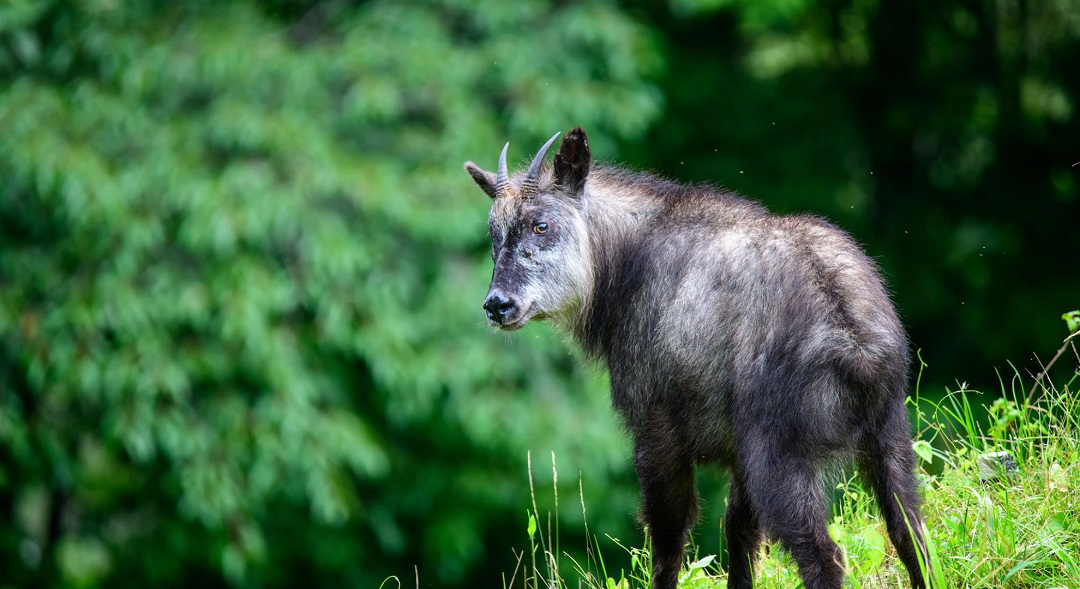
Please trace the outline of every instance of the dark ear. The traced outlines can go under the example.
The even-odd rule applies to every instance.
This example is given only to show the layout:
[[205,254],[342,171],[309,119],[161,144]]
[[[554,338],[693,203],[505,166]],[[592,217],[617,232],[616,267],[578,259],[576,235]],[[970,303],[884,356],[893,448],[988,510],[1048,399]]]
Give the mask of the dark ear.
[[483,170],[470,161],[465,163],[464,168],[471,176],[476,183],[491,199],[495,199],[497,194],[497,179],[496,174]]
[[554,157],[554,172],[557,185],[575,195],[583,189],[591,164],[591,155],[585,132],[580,126],[570,131],[562,140],[559,150]]

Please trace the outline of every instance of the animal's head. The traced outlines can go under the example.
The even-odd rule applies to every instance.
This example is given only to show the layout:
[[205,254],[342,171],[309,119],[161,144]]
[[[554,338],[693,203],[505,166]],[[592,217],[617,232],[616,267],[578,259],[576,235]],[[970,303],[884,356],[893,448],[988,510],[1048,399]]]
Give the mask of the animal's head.
[[592,162],[585,131],[576,127],[564,138],[551,166],[544,165],[546,153],[559,134],[554,135],[539,151],[526,171],[510,174],[506,166],[507,143],[500,156],[497,173],[488,172],[469,162],[464,165],[472,178],[493,201],[489,220],[494,268],[491,284],[483,306],[490,324],[505,330],[520,329],[532,318],[551,318],[562,323],[569,322],[587,297],[592,281],[589,241],[585,224],[585,182]]

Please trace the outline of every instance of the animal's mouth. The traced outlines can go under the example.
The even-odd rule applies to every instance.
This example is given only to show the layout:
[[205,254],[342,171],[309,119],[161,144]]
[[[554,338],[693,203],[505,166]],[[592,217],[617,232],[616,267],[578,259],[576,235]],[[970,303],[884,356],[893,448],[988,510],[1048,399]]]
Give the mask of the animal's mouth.
[[498,325],[499,328],[504,331],[515,331],[522,328],[529,322],[529,318],[523,318],[519,320],[512,323]]

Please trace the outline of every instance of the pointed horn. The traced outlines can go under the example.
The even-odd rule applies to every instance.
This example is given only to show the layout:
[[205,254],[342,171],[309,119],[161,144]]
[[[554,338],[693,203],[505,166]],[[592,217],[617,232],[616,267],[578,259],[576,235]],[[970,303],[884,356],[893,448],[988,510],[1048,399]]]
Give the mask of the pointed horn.
[[522,192],[523,196],[527,197],[535,195],[538,190],[538,174],[543,162],[550,147],[556,139],[561,133],[557,132],[540,149],[532,161],[527,171],[522,187]]
[[509,176],[507,168],[506,159],[509,142],[507,142],[502,150],[498,163],[496,189],[496,196],[506,196],[506,192],[509,186]]

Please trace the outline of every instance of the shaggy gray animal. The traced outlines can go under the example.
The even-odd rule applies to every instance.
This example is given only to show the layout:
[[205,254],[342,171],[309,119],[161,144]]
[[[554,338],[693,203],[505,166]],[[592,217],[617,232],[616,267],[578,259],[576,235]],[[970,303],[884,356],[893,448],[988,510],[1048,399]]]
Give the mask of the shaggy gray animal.
[[689,532],[698,514],[695,465],[716,464],[730,469],[730,493],[725,517],[730,589],[749,589],[763,534],[775,539],[792,554],[807,589],[840,589],[844,576],[842,553],[827,533],[827,501],[821,471],[853,456],[868,487],[874,489],[891,538],[915,588],[927,587],[918,561],[927,562],[905,399],[909,364],[908,340],[874,264],[846,233],[816,216],[775,216],[759,205],[722,190],[677,184],[648,174],[593,164],[585,132],[577,127],[565,137],[551,167],[543,163],[553,136],[524,173],[508,174],[505,146],[495,174],[466,162],[465,169],[493,201],[489,220],[494,271],[484,308],[492,326],[516,331],[532,319],[549,319],[610,370],[613,403],[634,439],[634,463],[642,492],[642,517],[653,546],[652,584],[655,589],[674,589]]

